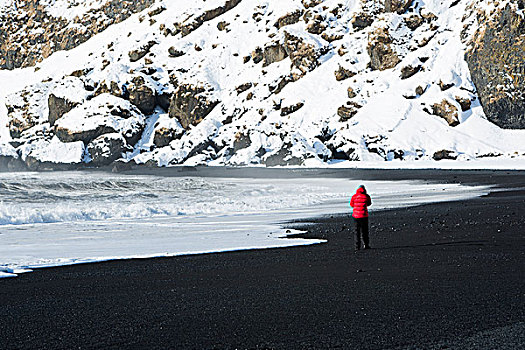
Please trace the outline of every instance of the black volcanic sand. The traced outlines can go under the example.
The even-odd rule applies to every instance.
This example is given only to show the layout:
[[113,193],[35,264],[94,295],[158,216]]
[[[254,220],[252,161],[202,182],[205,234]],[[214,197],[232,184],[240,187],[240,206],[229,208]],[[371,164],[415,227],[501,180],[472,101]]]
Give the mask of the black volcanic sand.
[[350,222],[347,216],[326,217],[308,221],[316,224],[291,223],[290,227],[307,229],[306,238],[325,238],[328,243],[312,246],[188,256],[172,258],[127,260],[38,270],[12,279],[0,279],[0,349],[72,349],[79,348],[196,349],[249,348],[302,349],[335,348],[350,349],[516,349],[525,347],[525,281],[524,276],[525,189],[524,172],[370,171],[349,171],[351,175],[369,179],[416,178],[453,182],[498,184],[501,190],[477,199],[428,205],[373,213],[371,219],[371,250],[354,253]]

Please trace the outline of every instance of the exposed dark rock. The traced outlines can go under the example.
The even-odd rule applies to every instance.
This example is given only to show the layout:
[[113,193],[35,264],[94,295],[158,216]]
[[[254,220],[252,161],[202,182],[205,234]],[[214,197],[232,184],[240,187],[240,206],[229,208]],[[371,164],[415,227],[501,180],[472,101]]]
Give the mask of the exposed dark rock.
[[284,47],[292,62],[292,65],[299,69],[300,74],[293,74],[293,79],[297,80],[320,65],[318,58],[327,52],[326,48],[317,49],[317,48],[310,44],[305,43],[302,39],[285,31]]
[[252,87],[253,85],[252,83],[248,82],[249,83],[242,84],[236,87],[236,92],[239,94],[246,91]]
[[169,111],[170,101],[172,97],[172,93],[162,92],[160,93],[158,93],[156,97],[156,104],[160,106],[163,110],[167,112]]
[[458,111],[457,107],[449,102],[444,98],[441,103],[437,103],[432,105],[432,114],[440,117],[446,120],[449,126],[455,126],[459,125],[458,115]]
[[312,34],[317,34],[317,35],[321,34],[325,30],[327,26],[322,16],[318,15],[314,16],[314,20],[309,22],[306,28],[307,31]]
[[126,143],[125,139],[119,133],[113,133],[111,134],[106,134],[98,137],[88,144],[87,150],[94,166],[101,166],[108,165],[114,161],[122,157],[123,153],[130,150]]
[[458,159],[457,158],[457,156],[456,152],[448,150],[439,150],[441,151],[436,151],[433,155],[433,159],[437,161],[445,159],[454,160]]
[[339,69],[334,72],[336,80],[339,81],[341,81],[352,77],[356,75],[356,73],[343,67],[339,65]]
[[245,63],[245,64],[249,62],[251,58],[251,56],[247,55],[249,56],[244,56],[243,59],[243,63]]
[[152,47],[157,44],[155,41],[149,41],[148,43],[144,45],[137,49],[130,51],[128,54],[129,57],[131,62],[135,62],[147,55]]
[[348,87],[347,92],[349,98],[353,98],[357,96],[357,94],[352,87]]
[[266,166],[293,165],[300,165],[304,162],[302,159],[295,157],[291,155],[291,151],[292,145],[288,143],[283,145],[283,147],[276,153],[270,156],[263,160],[263,162]]
[[274,26],[278,28],[278,29],[283,27],[289,25],[297,23],[300,19],[304,12],[303,10],[297,10],[295,11],[287,14],[281,17],[275,22]]
[[210,100],[205,94],[206,90],[202,87],[189,84],[180,84],[173,95],[170,103],[169,114],[170,118],[177,118],[183,127],[187,130],[192,125],[197,125],[208,115],[219,102]]
[[355,15],[352,20],[352,26],[356,29],[360,30],[370,26],[373,23],[374,19],[372,15],[368,13],[362,12],[356,14]]
[[520,129],[525,129],[525,19],[522,14],[517,13],[515,7],[523,9],[525,5],[525,0],[512,0],[501,10],[493,11],[489,18],[481,14],[478,17],[479,27],[470,44],[470,49],[466,52],[465,56],[485,114],[490,121],[503,128]]
[[265,47],[263,53],[263,67],[271,64],[277,62],[281,61],[287,57],[288,57],[288,55],[284,47],[279,43],[274,43],[270,45]]
[[131,84],[127,86],[127,90],[129,94],[129,101],[139,109],[143,114],[148,115],[152,113],[155,109],[157,100],[155,91],[146,85],[143,77],[138,76],[133,79]]
[[220,21],[217,25],[217,27],[219,31],[223,31],[226,30],[229,25],[229,23],[225,21]]
[[396,13],[401,14],[405,13],[412,4],[413,0],[385,0],[385,4],[384,4],[386,13],[387,12],[398,12]]
[[56,120],[62,117],[66,113],[78,105],[78,103],[69,101],[65,98],[56,97],[54,94],[50,94],[48,98],[48,105],[49,113],[48,118],[50,126],[54,126]]
[[471,109],[471,102],[472,102],[470,98],[464,98],[456,96],[455,99],[459,104],[460,105],[463,112],[467,111]]
[[403,79],[407,79],[411,77],[422,70],[423,70],[423,67],[421,65],[415,66],[409,65],[407,66],[406,66],[401,69],[401,73],[400,78]]
[[235,136],[234,142],[233,145],[233,151],[234,153],[240,150],[249,147],[252,143],[250,137],[246,134],[241,132],[237,132]]
[[184,55],[186,53],[180,50],[179,50],[172,46],[168,50],[168,54],[169,52],[170,57],[179,57]]
[[308,9],[309,8],[314,7],[322,3],[325,0],[302,0],[302,3],[304,7]]
[[423,18],[417,15],[412,15],[409,17],[404,19],[406,26],[412,30],[414,30],[421,26],[423,24],[424,20]]
[[251,56],[253,60],[254,63],[257,64],[262,61],[264,56],[263,54],[263,50],[259,47],[257,47],[251,54]]
[[242,0],[227,0],[224,5],[213,9],[208,10],[201,14],[194,17],[191,17],[189,21],[179,24],[178,22],[176,25],[176,33],[180,32],[183,37],[186,36],[201,26],[206,22],[212,20],[236,7]]
[[159,148],[164,147],[169,145],[171,141],[175,140],[176,138],[180,136],[180,135],[177,131],[164,127],[160,127],[162,128],[155,129],[153,142],[155,146]]
[[281,116],[285,116],[293,113],[300,109],[304,106],[304,102],[300,102],[295,104],[294,105],[282,107],[281,110],[280,114]]
[[341,40],[344,36],[341,34],[332,34],[322,33],[321,37],[328,42],[330,42],[330,43],[337,40]]
[[392,41],[387,28],[379,28],[369,34],[369,42],[367,48],[368,53],[370,57],[370,67],[374,70],[386,70],[395,67],[401,60],[391,47]]
[[428,86],[422,87],[424,86],[419,86],[417,87],[416,87],[415,91],[417,95],[423,95],[425,92]]
[[151,17],[155,16],[165,11],[167,9],[163,6],[160,6],[148,12],[148,15]]
[[[21,16],[10,13],[0,19],[0,69],[12,69],[33,66],[56,51],[70,50],[85,42],[95,35],[103,31],[111,25],[122,22],[135,13],[142,11],[153,4],[155,0],[111,0],[99,8],[88,11],[83,15],[68,21],[62,18],[55,18],[47,11],[44,5],[38,3],[38,1],[17,1],[16,6],[11,7],[13,11],[23,12],[27,15]],[[40,30],[33,34],[31,29],[35,27],[35,22]]]
[[440,80],[438,84],[441,90],[441,91],[445,91],[451,88],[456,84],[452,83],[445,83]]
[[340,117],[340,121],[343,122],[347,121],[357,114],[358,111],[362,106],[354,102],[349,101],[346,106],[340,106],[337,111],[338,116]]

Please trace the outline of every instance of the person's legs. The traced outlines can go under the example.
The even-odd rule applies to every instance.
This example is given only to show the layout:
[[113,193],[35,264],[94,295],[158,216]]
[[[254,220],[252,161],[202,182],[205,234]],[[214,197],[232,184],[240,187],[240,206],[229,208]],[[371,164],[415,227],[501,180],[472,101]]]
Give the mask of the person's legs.
[[369,243],[369,228],[368,217],[362,219],[362,228],[361,226],[362,232],[362,236],[365,249],[369,249],[370,248]]
[[355,249],[358,250],[360,249],[361,241],[361,226],[360,219],[358,219],[354,218],[355,226]]

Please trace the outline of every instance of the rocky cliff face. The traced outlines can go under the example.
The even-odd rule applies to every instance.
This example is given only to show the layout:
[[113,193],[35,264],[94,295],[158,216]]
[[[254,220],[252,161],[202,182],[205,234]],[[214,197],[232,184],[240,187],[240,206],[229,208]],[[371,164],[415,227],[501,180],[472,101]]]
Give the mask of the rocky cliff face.
[[153,4],[155,0],[127,0],[121,1],[113,0],[105,2],[101,7],[89,10],[85,13],[70,20],[60,17],[55,17],[47,11],[46,4],[42,4],[40,0],[31,0],[27,1],[15,0],[0,16],[0,69],[12,69],[33,66],[57,51],[72,49],[85,42],[92,37],[114,24],[122,22],[133,14],[144,10]]
[[496,9],[488,13],[474,4],[472,9],[475,13],[478,27],[470,43],[470,47],[465,56],[471,72],[473,81],[478,91],[479,97],[487,118],[502,128],[519,129],[525,129],[525,17],[524,13],[525,5],[525,0],[514,0],[501,3]]
[[456,0],[452,1],[384,0],[342,2],[338,0],[292,0],[268,2],[241,0],[174,2],[166,0],[116,1],[111,0],[69,1],[11,1],[16,7],[0,7],[0,85],[0,123],[7,126],[9,132],[0,131],[0,154],[22,159],[24,163],[1,160],[12,168],[23,165],[38,169],[52,162],[86,163],[101,167],[117,160],[159,166],[180,164],[245,165],[311,165],[343,161],[439,160],[446,159],[469,160],[494,156],[519,157],[525,155],[525,133],[520,130],[507,131],[500,128],[524,128],[524,75],[523,0],[493,1]]

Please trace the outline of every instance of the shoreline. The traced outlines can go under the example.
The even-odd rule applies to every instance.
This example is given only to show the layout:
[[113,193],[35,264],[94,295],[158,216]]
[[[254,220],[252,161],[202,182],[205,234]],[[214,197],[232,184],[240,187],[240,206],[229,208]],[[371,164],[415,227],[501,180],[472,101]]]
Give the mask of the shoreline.
[[[327,243],[321,245],[183,256],[168,258],[134,259],[39,269],[15,278],[0,279],[0,320],[4,326],[0,330],[1,348],[153,348],[335,348],[392,349],[427,348],[477,349],[482,348],[514,349],[524,345],[525,311],[523,304],[524,228],[525,190],[512,189],[525,183],[523,173],[491,173],[487,174],[451,174],[441,181],[494,184],[509,191],[492,191],[489,195],[464,201],[438,203],[375,212],[371,218],[371,250],[354,253],[351,223],[345,215],[295,221],[283,226],[291,228],[307,228],[306,238],[328,239]],[[382,176],[413,176],[386,172]],[[426,177],[436,178],[444,174],[434,173]]]

